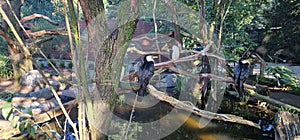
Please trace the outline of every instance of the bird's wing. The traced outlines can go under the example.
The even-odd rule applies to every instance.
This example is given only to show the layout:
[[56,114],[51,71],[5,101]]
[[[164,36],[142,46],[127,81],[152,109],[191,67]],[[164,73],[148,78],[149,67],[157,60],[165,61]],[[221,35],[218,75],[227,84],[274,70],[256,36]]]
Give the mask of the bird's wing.
[[240,73],[241,73],[240,76],[240,80],[245,81],[249,76],[250,70],[249,66],[245,66],[241,68]]
[[144,66],[142,63],[141,65],[138,72],[138,78],[139,86],[141,84],[142,80],[140,79],[143,79],[144,73]]
[[154,63],[151,63],[149,66],[149,72],[147,76],[151,78],[154,74],[155,70]]

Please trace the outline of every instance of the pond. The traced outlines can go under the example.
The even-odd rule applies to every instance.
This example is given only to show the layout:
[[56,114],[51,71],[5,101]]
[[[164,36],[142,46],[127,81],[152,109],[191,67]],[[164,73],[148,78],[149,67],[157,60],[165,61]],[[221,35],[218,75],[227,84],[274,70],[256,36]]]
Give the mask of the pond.
[[[180,140],[186,139],[189,140],[216,140],[220,139],[224,140],[241,139],[264,139],[262,140],[270,139],[274,139],[269,135],[267,135],[260,130],[252,127],[233,123],[211,120],[204,119],[184,111],[174,108],[166,102],[160,102],[155,105],[151,107],[147,108],[135,108],[135,112],[133,114],[133,123],[132,121],[129,129],[119,129],[113,125],[113,130],[117,130],[121,131],[110,136],[111,139],[124,139],[123,131],[128,131],[128,139],[147,139]],[[115,115],[113,120],[126,120],[122,123],[117,123],[117,126],[127,126],[130,116],[132,109],[131,105],[124,104],[116,106],[114,113]],[[149,104],[146,100],[143,104]]]

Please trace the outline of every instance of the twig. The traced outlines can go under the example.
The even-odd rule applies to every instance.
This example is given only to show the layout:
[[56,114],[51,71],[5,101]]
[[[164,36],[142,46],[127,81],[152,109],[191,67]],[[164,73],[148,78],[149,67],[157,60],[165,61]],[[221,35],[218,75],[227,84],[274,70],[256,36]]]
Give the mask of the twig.
[[139,50],[138,49],[134,47],[131,47],[127,49],[127,52],[135,52],[139,54],[145,55],[146,54],[156,54],[165,55],[169,55],[169,53],[167,52],[146,52]]
[[53,31],[55,30],[42,30],[40,31],[28,33],[28,36],[26,37],[31,38],[35,38],[40,37],[46,35],[68,35],[68,33],[64,31],[58,30]]
[[132,121],[133,115],[133,113],[136,111],[134,111],[137,100],[138,94],[136,94],[134,102],[130,116],[130,118],[126,128],[124,139],[127,140],[128,139],[127,135],[128,137],[129,128]]

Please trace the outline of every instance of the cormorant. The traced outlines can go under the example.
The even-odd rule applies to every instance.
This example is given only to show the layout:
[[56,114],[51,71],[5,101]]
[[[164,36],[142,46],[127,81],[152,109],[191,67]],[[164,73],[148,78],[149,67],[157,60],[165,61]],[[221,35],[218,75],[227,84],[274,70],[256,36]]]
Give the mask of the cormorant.
[[[209,79],[208,77],[201,77],[199,81],[199,83],[201,87],[201,95],[202,93],[201,100],[201,105],[204,110],[205,107],[205,103],[206,105],[205,98],[207,91]],[[210,66],[208,57],[205,55],[202,57],[201,68],[200,74],[207,73],[211,73],[211,68]]]
[[234,82],[236,85],[236,87],[238,91],[240,100],[244,101],[245,97],[244,99],[244,88],[243,84],[249,76],[250,72],[250,63],[248,59],[243,57],[243,58],[240,59],[234,70]]
[[144,96],[146,91],[147,85],[148,85],[150,80],[154,74],[155,69],[154,65],[154,61],[152,55],[146,55],[144,58],[143,62],[139,69],[138,76],[139,89],[138,92],[139,97],[137,99],[140,103],[142,100],[142,96]]

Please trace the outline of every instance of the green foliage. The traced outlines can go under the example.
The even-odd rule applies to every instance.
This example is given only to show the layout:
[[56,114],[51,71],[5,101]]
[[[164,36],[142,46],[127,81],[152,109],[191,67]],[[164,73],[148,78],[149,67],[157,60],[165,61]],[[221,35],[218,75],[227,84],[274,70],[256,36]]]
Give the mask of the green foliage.
[[[233,1],[230,6],[227,15],[223,24],[222,39],[222,44],[226,45],[225,52],[224,52],[227,59],[231,59],[235,60],[239,58],[243,55],[245,50],[251,51],[255,49],[260,41],[261,38],[259,34],[256,34],[256,32],[265,28],[265,24],[266,20],[264,20],[263,15],[264,10],[270,6],[271,2],[270,0],[262,0],[258,1],[248,0],[242,1]],[[218,5],[218,1],[205,0],[206,20],[209,25],[214,22],[216,23],[215,28],[216,26],[215,33],[218,33],[221,22],[220,16],[223,10],[225,11],[229,5],[229,1],[221,1],[220,5]],[[177,0],[187,5],[192,9],[199,11],[201,5],[200,1],[193,0],[189,1],[183,0]],[[194,46],[192,44],[188,46]]]
[[265,21],[261,18],[264,10],[271,3],[266,0],[260,1],[256,1],[247,0],[243,1],[234,1],[231,6],[229,10],[228,14],[224,22],[224,26],[223,30],[222,39],[223,44],[230,45],[230,50],[229,48],[224,52],[227,57],[235,60],[242,56],[246,50],[251,51],[255,49],[260,41],[259,35],[253,33],[265,28],[264,23]]
[[179,75],[177,75],[177,80],[175,88],[175,90],[179,92],[180,93],[182,85],[182,83],[184,78]]
[[13,127],[19,129],[20,133],[21,134],[28,133],[31,138],[35,138],[37,137],[37,133],[40,133],[40,130],[43,131],[44,136],[50,138],[50,136],[46,134],[42,128],[44,125],[48,127],[52,136],[55,136],[60,137],[60,135],[55,131],[54,131],[48,123],[45,123],[41,126],[37,125],[33,118],[33,113],[31,108],[25,108],[22,106],[21,105],[17,106],[13,106],[10,101],[12,100],[6,100],[7,102],[0,108],[2,111],[2,115],[4,118],[5,119],[11,122],[12,126]]
[[5,120],[6,118],[8,121],[11,116],[13,110],[13,106],[9,103],[7,103],[3,105],[1,109],[2,109],[2,114]]
[[[29,119],[33,117],[33,115],[32,110],[29,108],[25,109],[22,107],[15,107],[9,102],[5,104],[4,104],[1,109],[2,109],[2,114],[5,119],[10,121],[12,125],[12,127],[18,128],[22,135],[26,130],[33,138],[37,129],[37,127],[32,119]],[[17,114],[22,114],[22,116],[28,116],[27,119],[21,119],[21,117]],[[17,112],[19,113],[16,113]]]
[[196,41],[195,41],[192,39],[187,37],[183,37],[182,41],[183,39],[183,45],[185,49],[192,50],[196,47]]
[[65,68],[65,64],[64,61],[60,61],[59,66],[61,68]]
[[[52,19],[59,20],[63,20],[64,18],[63,7],[60,1],[58,0],[26,0],[24,4],[21,9],[22,13],[22,17],[25,16],[31,15],[35,13],[41,14],[46,16]],[[36,19],[33,21],[42,21],[42,19]]]
[[291,70],[283,66],[279,66],[275,67],[273,66],[267,69],[267,73],[272,75],[282,84],[292,88],[296,90],[300,90],[299,80],[292,76],[293,73],[295,73]]
[[299,46],[300,42],[300,25],[299,27],[300,19],[300,5],[299,1],[295,0],[277,0],[273,2],[273,7],[268,10],[266,10],[264,15],[267,19],[267,23],[268,35],[270,35],[270,39],[264,42],[267,49],[271,51],[270,54],[272,54],[280,49],[285,49],[289,50],[290,53],[285,56],[285,59],[295,59],[299,61],[300,61],[300,59],[298,55],[300,52]]
[[45,66],[44,63],[41,63],[40,66],[42,68],[46,67]]
[[249,47],[251,48],[248,48],[242,45],[236,45],[234,46],[223,46],[224,50],[223,48],[224,51],[223,51],[225,55],[225,58],[228,60],[233,61],[237,61],[243,56],[247,54],[245,52],[249,51],[247,52],[249,52],[253,50],[253,48]]
[[13,70],[9,57],[5,56],[1,54],[0,55],[0,78],[7,78],[5,79],[12,78],[13,76]]
[[48,22],[43,20],[44,21],[38,21],[37,24],[33,24],[35,25],[30,27],[32,28],[30,28],[32,32],[43,30],[52,29],[54,29],[58,27]]
[[279,111],[292,113],[293,114],[298,114],[298,112],[297,111],[287,107],[281,106],[279,110]]
[[73,67],[73,63],[71,62],[68,63],[68,68],[72,68]]
[[8,52],[8,47],[6,42],[1,36],[0,39],[0,51],[1,49],[0,54],[0,78],[9,78],[13,77],[13,70],[10,60],[8,56],[9,55]]

